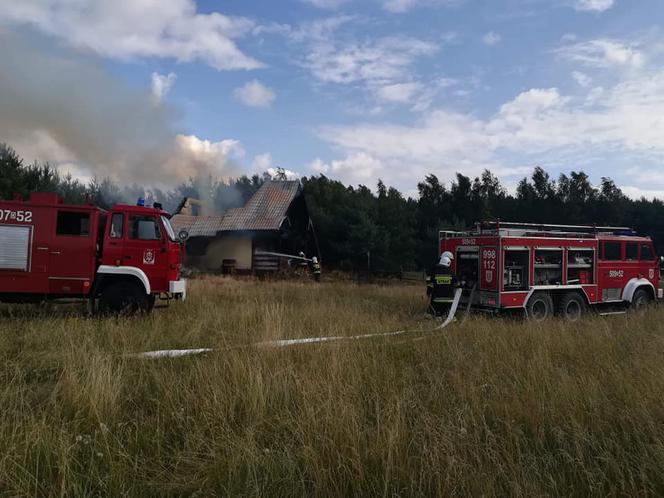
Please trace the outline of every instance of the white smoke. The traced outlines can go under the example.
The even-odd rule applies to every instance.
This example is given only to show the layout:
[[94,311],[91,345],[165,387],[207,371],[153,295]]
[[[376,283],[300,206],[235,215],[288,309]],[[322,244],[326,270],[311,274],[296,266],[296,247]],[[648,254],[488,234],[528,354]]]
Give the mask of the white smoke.
[[27,160],[48,161],[84,179],[109,177],[121,183],[135,183],[154,186],[171,186],[194,176],[207,175],[226,178],[239,172],[232,159],[243,156],[241,145],[235,140],[206,141],[181,132],[178,122],[178,112],[163,102],[155,104],[147,81],[143,90],[131,88],[110,74],[96,57],[53,46],[49,40],[33,38],[28,43],[22,35],[0,30],[0,141],[12,146]]

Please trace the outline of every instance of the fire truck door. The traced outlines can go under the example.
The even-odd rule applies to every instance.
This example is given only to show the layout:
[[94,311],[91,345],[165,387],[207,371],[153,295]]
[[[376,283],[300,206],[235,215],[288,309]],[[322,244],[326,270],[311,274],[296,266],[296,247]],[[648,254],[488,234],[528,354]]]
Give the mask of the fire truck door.
[[168,290],[167,272],[169,264],[167,248],[166,235],[161,228],[157,217],[150,214],[133,214],[128,214],[127,233],[122,254],[122,264],[140,268],[147,276],[153,291],[160,292]]
[[91,229],[91,212],[58,210],[56,216],[56,226],[55,234],[48,246],[49,259],[48,270],[49,291],[56,294],[73,295],[86,294],[91,284],[91,279],[94,271],[96,238]]
[[599,284],[600,297],[602,302],[621,301],[623,289],[629,277],[628,272],[625,271],[625,266],[623,262],[623,244],[619,241],[603,241],[601,245],[601,258],[598,264]]
[[115,212],[110,214],[108,220],[105,235],[103,241],[102,260],[102,264],[116,266],[123,264],[123,260],[124,242],[126,238],[125,229],[126,222],[124,213]]

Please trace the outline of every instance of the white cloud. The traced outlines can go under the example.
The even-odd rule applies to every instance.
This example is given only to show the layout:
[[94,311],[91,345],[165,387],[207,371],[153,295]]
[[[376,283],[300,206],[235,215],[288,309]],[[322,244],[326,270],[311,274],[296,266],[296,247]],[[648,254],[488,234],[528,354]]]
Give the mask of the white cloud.
[[[353,31],[340,29],[353,21],[353,28],[359,21],[357,17],[349,16],[336,16],[305,23],[295,28],[291,28],[283,32],[292,43],[302,44],[305,54],[299,63],[308,70],[318,82],[330,84],[348,85],[366,92],[372,98],[371,106],[378,114],[381,103],[413,103],[420,108],[425,108],[434,94],[444,87],[438,83],[451,80],[443,78],[434,79],[430,77],[425,85],[413,67],[418,59],[434,55],[443,45],[453,43],[457,38],[457,34],[449,32],[443,33],[433,41],[401,36],[388,36],[358,41]],[[349,109],[364,109],[368,105],[351,105]]]
[[386,0],[383,5],[385,9],[391,12],[398,13],[405,12],[417,4],[417,0]]
[[427,110],[436,96],[444,90],[456,84],[458,81],[448,78],[439,78],[433,80],[427,81],[426,85],[422,83],[413,81],[405,83],[396,83],[384,85],[379,85],[373,88],[376,98],[383,102],[398,104],[412,104],[411,110],[415,112],[421,112]]
[[576,10],[583,11],[593,11],[602,12],[607,10],[613,7],[615,3],[615,0],[576,0],[574,6]]
[[335,9],[346,3],[347,3],[351,0],[302,0],[305,2],[313,5],[319,8],[326,9]]
[[162,3],[151,0],[115,0],[111,2],[104,0],[74,1],[50,0],[0,0],[0,23],[33,27],[51,36],[63,39],[71,46],[95,52],[106,57],[123,59],[148,57],[171,58],[184,62],[199,60],[218,70],[243,69],[253,69],[263,66],[260,62],[242,52],[237,46],[234,40],[250,32],[255,24],[247,18],[228,16],[218,13],[203,14],[197,13],[195,0],[170,0]]
[[273,178],[278,178],[283,174],[287,180],[295,180],[300,178],[301,176],[300,174],[294,171],[288,169],[282,168],[277,168],[273,167],[265,170],[264,171]]
[[499,34],[492,31],[491,31],[487,33],[482,37],[482,39],[483,43],[489,46],[492,46],[497,44],[502,40],[502,36]]
[[151,89],[153,102],[158,103],[167,95],[175,82],[177,77],[175,73],[171,72],[169,74],[165,75],[153,72],[151,76]]
[[400,83],[382,86],[377,89],[377,93],[380,98],[388,102],[407,103],[411,101],[417,92],[421,89],[420,84],[413,82],[409,83]]
[[569,99],[561,96],[556,88],[548,89],[531,89],[518,95],[516,98],[502,105],[500,109],[500,115],[509,120],[513,117],[531,116],[544,111],[548,109],[560,107],[566,103]]
[[309,165],[310,170],[314,172],[327,175],[331,174],[335,176],[343,178],[347,181],[354,184],[363,183],[373,183],[383,169],[383,165],[381,161],[366,152],[359,152],[348,155],[344,160],[336,160],[326,163],[318,158]]
[[389,12],[396,13],[403,13],[408,11],[415,7],[424,6],[434,7],[439,6],[453,6],[462,2],[464,0],[382,0],[383,4],[383,8]]
[[645,198],[650,200],[655,199],[664,200],[664,190],[658,190],[646,189],[629,185],[625,186],[620,187],[623,193],[629,197],[633,199],[637,199]]
[[359,44],[355,43],[350,43],[337,46],[333,43],[320,43],[315,45],[313,49],[307,56],[306,64],[317,79],[324,82],[349,84],[362,81],[367,82],[381,83],[390,82],[407,77],[411,66],[417,57],[431,55],[438,50],[438,46],[429,42],[412,38],[396,37],[386,37],[373,42]]
[[[623,81],[609,88],[590,88],[587,95],[573,96],[563,95],[557,88],[529,89],[504,104],[491,116],[483,118],[444,109],[429,110],[416,124],[361,124],[323,127],[318,134],[334,147],[344,159],[311,165],[315,169],[335,175],[347,181],[357,181],[358,173],[345,164],[352,164],[348,158],[372,158],[364,162],[375,167],[376,173],[394,185],[407,186],[428,172],[434,172],[449,178],[457,170],[473,176],[486,167],[503,175],[522,174],[524,164],[553,164],[573,167],[590,162],[614,164],[621,159],[638,157],[658,165],[664,158],[664,69],[648,73],[629,73]],[[639,188],[660,186],[664,191],[664,175],[643,171],[629,176],[631,185]],[[623,177],[627,174],[624,168],[615,172]],[[611,175],[611,171],[599,170],[601,175]],[[654,184],[657,178],[663,183]]]
[[664,171],[660,169],[651,169],[637,166],[635,167],[631,167],[626,170],[627,175],[635,180],[637,180],[641,183],[647,185],[651,188],[655,188],[664,189]]
[[587,87],[591,84],[592,80],[593,79],[586,74],[582,72],[578,71],[573,71],[572,73],[572,77],[575,81],[576,83],[582,87]]
[[598,39],[562,47],[556,51],[558,54],[567,59],[587,66],[604,68],[617,67],[638,68],[644,65],[645,57],[636,45],[630,45],[618,40],[606,39]]
[[255,156],[252,162],[252,170],[259,172],[267,171],[268,169],[273,168],[273,159],[270,153],[260,154]]
[[[379,0],[384,10],[393,13],[404,13],[416,7],[423,6],[446,6],[455,5],[460,3],[464,0]],[[322,9],[336,9],[346,4],[351,3],[352,0],[300,0]]]
[[260,81],[254,79],[254,80],[248,82],[244,85],[234,90],[234,97],[239,101],[248,106],[255,107],[270,107],[276,98],[275,92],[261,83]]
[[335,34],[335,32],[345,25],[355,20],[355,16],[343,15],[336,15],[302,23],[295,27],[290,26],[290,25],[272,28],[274,31],[279,31],[283,34],[291,41],[296,42],[325,43],[330,43]]
[[302,176],[298,173],[289,169],[277,167],[274,163],[271,153],[264,153],[255,156],[251,165],[251,170],[257,173],[261,173],[265,172],[273,178],[278,177],[282,174],[285,174],[286,178],[290,180],[298,179]]
[[209,159],[211,160],[221,156],[228,157],[241,158],[245,156],[245,151],[242,145],[238,140],[232,139],[227,139],[215,142],[208,140],[201,139],[194,135],[184,135],[180,134],[176,136],[176,141],[178,145],[182,150],[186,150],[191,157],[195,159],[204,161]]

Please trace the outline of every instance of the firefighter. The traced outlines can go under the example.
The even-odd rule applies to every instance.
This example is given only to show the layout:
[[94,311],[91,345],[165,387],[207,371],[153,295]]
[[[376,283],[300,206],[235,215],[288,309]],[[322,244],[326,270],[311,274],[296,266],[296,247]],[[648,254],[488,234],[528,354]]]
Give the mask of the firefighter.
[[429,311],[435,316],[445,316],[449,311],[454,299],[454,295],[459,283],[458,277],[451,271],[451,264],[453,257],[452,253],[446,251],[441,256],[438,264],[432,269],[428,278],[427,293],[430,299]]
[[[427,285],[427,296],[431,296],[433,288],[434,288],[433,277],[435,273],[437,265],[436,265],[427,272],[425,280]],[[439,264],[443,257],[447,257],[451,260],[454,259],[453,255],[450,251],[446,251],[441,254],[439,260]]]
[[298,254],[297,265],[297,273],[299,277],[303,277],[307,275],[308,271],[308,262],[306,256],[304,252],[300,251]]
[[315,256],[313,257],[312,258],[312,271],[314,279],[316,282],[320,282],[321,276],[321,266],[316,256]]

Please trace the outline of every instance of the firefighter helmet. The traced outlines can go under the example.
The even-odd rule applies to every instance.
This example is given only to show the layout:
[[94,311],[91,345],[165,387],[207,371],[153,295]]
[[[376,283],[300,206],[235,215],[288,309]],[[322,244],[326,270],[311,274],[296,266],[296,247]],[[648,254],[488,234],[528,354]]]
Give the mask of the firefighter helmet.
[[441,256],[439,264],[447,268],[449,268],[451,264],[451,260],[449,257],[445,256]]
[[441,257],[447,257],[451,260],[455,259],[454,258],[453,253],[449,251],[446,251],[442,253]]
[[312,257],[312,262],[313,264],[317,264],[318,262],[318,261],[317,257],[313,256],[315,257]]

